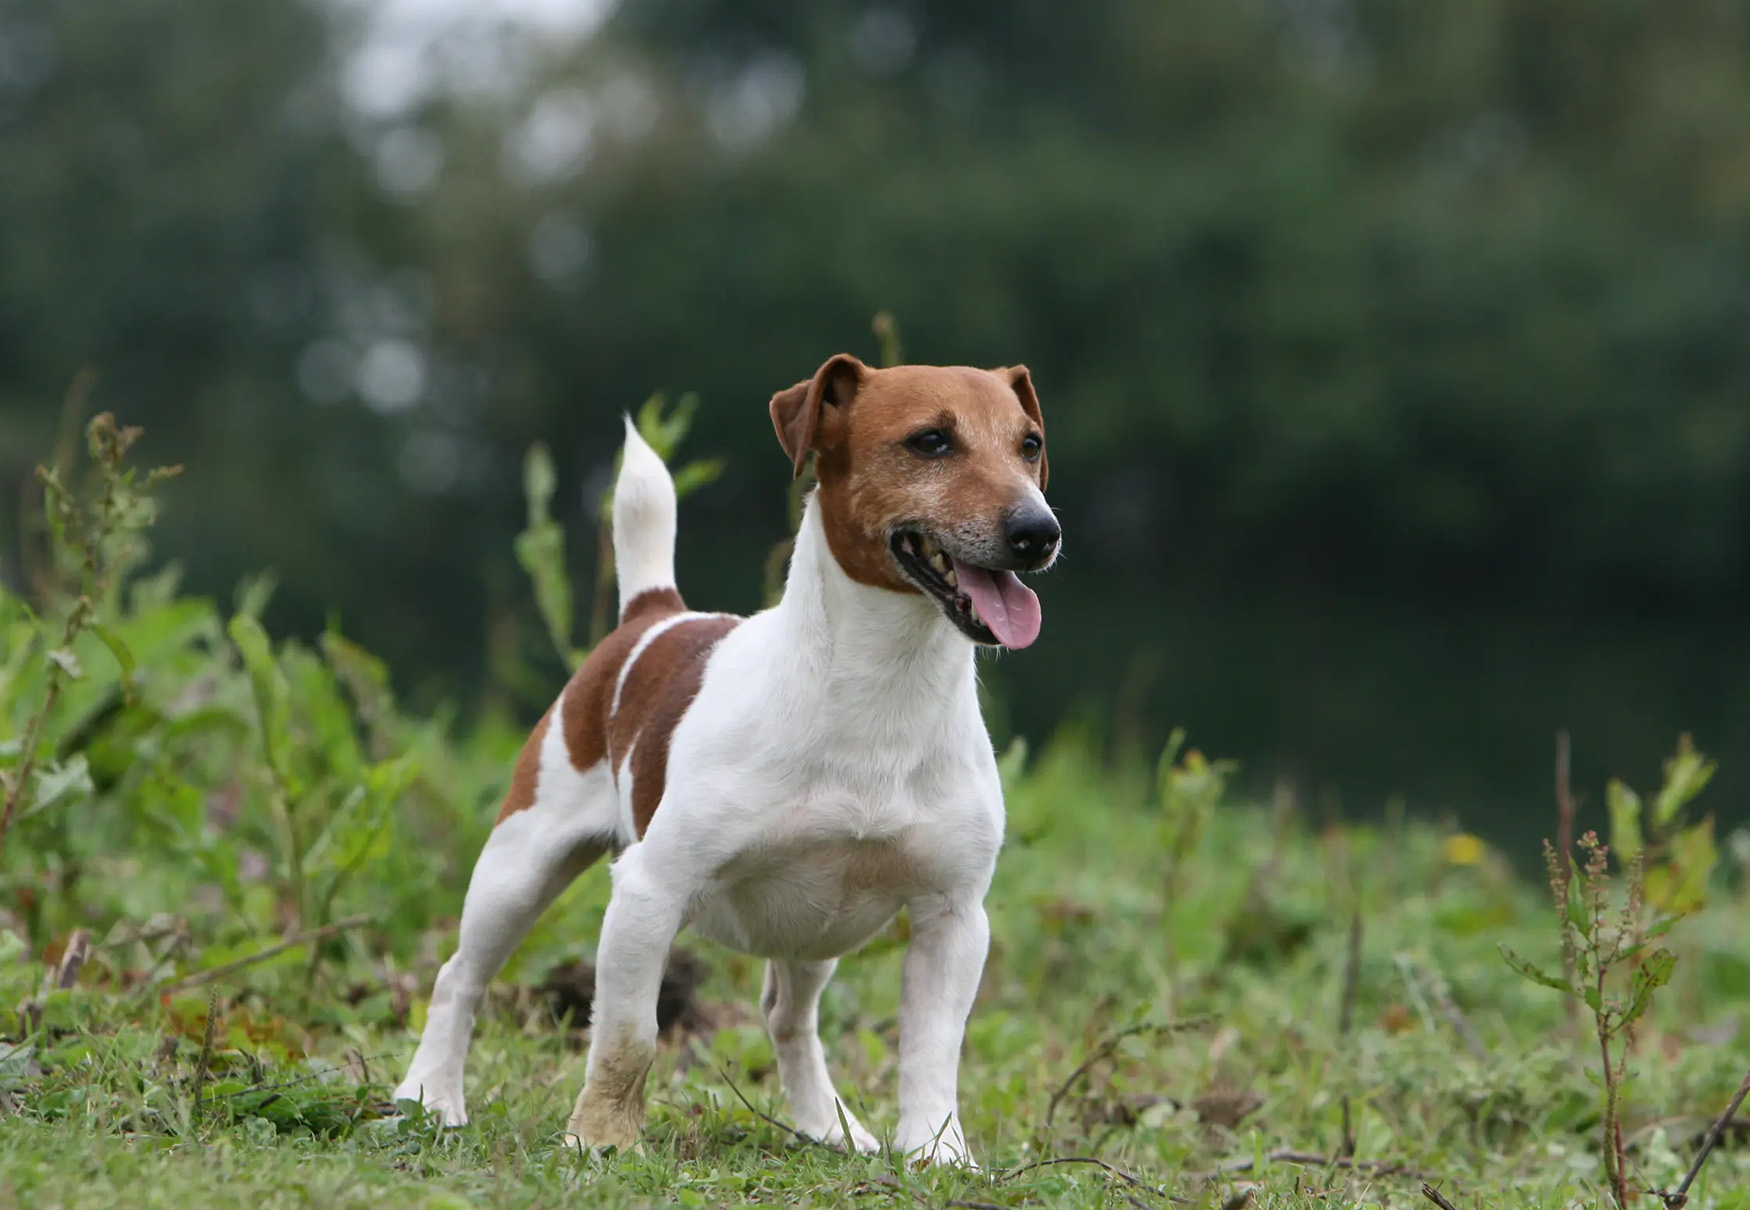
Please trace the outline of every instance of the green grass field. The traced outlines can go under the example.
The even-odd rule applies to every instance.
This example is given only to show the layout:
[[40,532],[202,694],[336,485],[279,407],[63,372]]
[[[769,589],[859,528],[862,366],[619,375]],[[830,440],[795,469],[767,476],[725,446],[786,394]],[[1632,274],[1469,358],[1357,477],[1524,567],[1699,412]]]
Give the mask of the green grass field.
[[[641,1153],[585,1161],[559,1139],[583,1072],[581,1037],[543,988],[552,969],[590,956],[604,903],[606,871],[594,869],[550,912],[504,973],[483,1013],[468,1076],[472,1125],[451,1131],[397,1115],[385,1099],[406,1061],[520,736],[493,715],[466,728],[404,711],[378,663],[334,633],[314,646],[270,641],[258,620],[266,588],[250,584],[231,609],[178,594],[173,575],[141,576],[137,535],[147,517],[137,489],[112,471],[70,490],[38,596],[0,604],[0,1145],[0,1207],[848,1205],[869,1206],[1423,1206],[1426,1181],[1457,1207],[1552,1208],[1609,1204],[1600,1053],[1590,1010],[1510,968],[1500,945],[1559,972],[1562,937],[1548,888],[1523,876],[1538,854],[1502,854],[1451,826],[1416,820],[1317,823],[1285,796],[1269,805],[1232,801],[1221,768],[1189,752],[1158,769],[1084,728],[1004,755],[1011,828],[989,904],[995,942],[961,1065],[963,1115],[985,1170],[913,1169],[895,1157],[852,1157],[790,1137],[767,1043],[753,1012],[761,975],[757,962],[682,939],[708,968],[653,1075],[651,1121]],[[1630,1191],[1673,1188],[1750,1063],[1750,933],[1744,869],[1714,865],[1711,830],[1682,830],[1650,796],[1648,868],[1630,935],[1663,916],[1675,965],[1663,986],[1653,948],[1611,969],[1605,995],[1645,1000],[1628,1052],[1622,1135]],[[894,1126],[901,920],[842,967],[823,1004],[823,1030],[841,1090],[876,1131]],[[1691,1207],[1750,1207],[1750,1158],[1740,1117],[1689,1192]],[[1579,822],[1609,832],[1600,805]]]
[[[1163,1194],[1213,1206],[1255,1186],[1260,1206],[1415,1204],[1427,1179],[1459,1206],[1558,1207],[1601,1203],[1595,1044],[1565,1028],[1559,996],[1512,973],[1495,950],[1497,940],[1548,961],[1556,939],[1547,898],[1517,878],[1504,859],[1426,825],[1308,830],[1295,818],[1224,804],[1187,866],[1173,919],[1164,919],[1157,817],[1142,779],[1107,774],[1081,744],[1065,739],[1012,786],[1012,839],[990,900],[996,943],[964,1056],[966,1119],[988,1172],[912,1171],[890,1158],[859,1159],[795,1141],[741,1103],[783,1121],[769,1050],[750,1010],[759,990],[756,962],[696,946],[713,971],[698,993],[698,1013],[715,1027],[674,1036],[652,1081],[653,1114],[645,1154],[593,1163],[572,1156],[557,1137],[582,1076],[580,1044],[531,989],[546,966],[590,949],[606,876],[587,875],[520,955],[483,1022],[469,1074],[474,1123],[456,1132],[381,1118],[382,1100],[407,1055],[448,919],[399,940],[372,918],[314,956],[301,946],[216,983],[218,1013],[203,1081],[204,993],[160,999],[116,987],[131,946],[99,946],[75,987],[49,996],[41,1027],[0,1068],[15,1109],[0,1125],[0,1199],[19,1206],[739,1204],[1162,1204]],[[1629,1090],[1628,1148],[1642,1186],[1674,1187],[1702,1129],[1725,1102],[1750,1055],[1736,1016],[1750,990],[1750,952],[1739,903],[1727,901],[1683,922],[1673,939],[1681,960],[1639,1038]],[[892,1127],[901,925],[845,964],[824,1005],[825,1034],[844,1092],[872,1125]],[[1750,1161],[1728,1147],[1712,1158],[1693,1205],[1750,1206]],[[1343,1098],[1349,1098],[1357,1169],[1267,1161],[1281,1149],[1327,1156],[1341,1150]],[[1339,1034],[1351,912],[1363,917],[1353,1030]],[[35,993],[44,966],[15,954],[0,983],[9,1004]],[[86,876],[122,880],[138,875],[121,856]],[[397,939],[424,958],[390,968]],[[371,881],[387,917],[397,886]],[[416,986],[403,1022],[395,994]],[[1040,1161],[1074,1156],[1105,1161],[1042,1166]],[[1178,952],[1175,980],[1164,939],[1170,929]]]

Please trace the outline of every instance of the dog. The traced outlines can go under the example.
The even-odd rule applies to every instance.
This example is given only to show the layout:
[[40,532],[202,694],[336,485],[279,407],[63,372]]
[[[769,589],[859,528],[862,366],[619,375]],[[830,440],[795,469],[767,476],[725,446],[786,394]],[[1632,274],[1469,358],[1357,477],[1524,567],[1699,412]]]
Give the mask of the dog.
[[958,1112],[957,1075],[963,1035],[987,958],[989,930],[984,904],[1005,827],[1001,781],[976,696],[975,647],[1028,647],[1042,626],[1039,600],[1015,575],[1049,568],[1061,549],[1061,527],[1044,499],[1047,465],[1042,415],[1028,369],[909,366],[874,369],[843,353],[769,402],[777,439],[800,477],[812,452],[819,486],[808,496],[780,603],[750,618],[688,611],[675,586],[676,492],[666,467],[629,422],[611,507],[620,625],[588,657],[526,741],[496,824],[470,877],[455,955],[438,972],[423,1035],[396,1099],[417,1100],[447,1125],[467,1122],[462,1077],[478,1000],[541,911],[584,869],[612,850],[612,893],[601,930],[585,1083],[566,1132],[585,1151],[634,1148],[643,1129],[645,1081],[657,1051],[657,989],[671,945],[681,928],[767,961],[761,1007],[796,1128],[813,1139],[870,1153],[882,1146],[836,1094],[817,1030],[819,999],[839,959],[883,930],[903,907],[911,917],[900,1013],[900,1114],[893,1148],[914,1160],[973,1163]]

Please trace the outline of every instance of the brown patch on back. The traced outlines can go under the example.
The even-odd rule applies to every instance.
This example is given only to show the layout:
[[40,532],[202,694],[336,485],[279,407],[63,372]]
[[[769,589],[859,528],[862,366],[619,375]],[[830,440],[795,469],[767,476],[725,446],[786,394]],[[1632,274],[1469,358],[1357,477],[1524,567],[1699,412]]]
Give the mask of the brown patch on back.
[[511,783],[495,822],[500,824],[508,817],[533,806],[537,791],[541,751],[551,722],[553,711],[551,706],[540,720],[522,748],[514,770]]
[[616,771],[631,752],[633,822],[637,836],[642,837],[663,796],[672,732],[698,693],[710,652],[742,619],[725,615],[705,615],[677,623],[656,637],[642,652],[630,670],[620,696],[620,708],[607,723],[608,755]]
[[[604,759],[607,753],[607,718],[620,668],[643,632],[661,619],[686,610],[678,591],[671,587],[646,590],[627,603],[620,626],[595,648],[567,685],[559,718],[569,759],[578,772],[586,771]],[[541,752],[547,732],[554,723],[555,708],[548,709],[523,747],[497,822],[533,806],[537,792]]]
[[[725,615],[703,615],[677,623],[654,639],[639,655],[626,680],[617,714],[613,709],[616,685],[627,660],[648,629],[687,610],[674,587],[642,592],[626,604],[621,624],[597,646],[568,683],[557,715],[571,765],[582,773],[609,759],[616,774],[628,751],[632,752],[635,831],[641,837],[659,803],[665,786],[667,757],[673,729],[698,692],[709,650],[742,619]],[[524,747],[498,821],[531,806],[536,796],[541,747],[556,713],[550,708]]]
[[567,751],[573,766],[582,773],[609,756],[608,727],[615,687],[622,667],[643,633],[661,620],[686,611],[683,600],[673,587],[642,592],[627,603],[621,625],[599,643],[575,674],[564,692],[562,720]]

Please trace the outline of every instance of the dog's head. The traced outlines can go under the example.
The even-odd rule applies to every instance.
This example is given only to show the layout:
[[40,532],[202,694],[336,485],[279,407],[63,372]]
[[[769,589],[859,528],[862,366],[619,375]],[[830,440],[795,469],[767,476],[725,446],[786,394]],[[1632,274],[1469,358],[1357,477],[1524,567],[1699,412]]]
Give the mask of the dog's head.
[[814,451],[822,520],[832,554],[847,574],[860,583],[933,598],[946,617],[975,642],[1018,648],[1032,643],[1041,627],[1038,600],[1014,574],[1049,568],[1060,550],[1061,530],[1043,495],[1047,474],[1043,419],[1028,371],[1020,366],[988,371],[966,367],[903,366],[873,370],[847,353],[828,360],[811,378],[773,396],[769,407],[777,435],[799,476]]

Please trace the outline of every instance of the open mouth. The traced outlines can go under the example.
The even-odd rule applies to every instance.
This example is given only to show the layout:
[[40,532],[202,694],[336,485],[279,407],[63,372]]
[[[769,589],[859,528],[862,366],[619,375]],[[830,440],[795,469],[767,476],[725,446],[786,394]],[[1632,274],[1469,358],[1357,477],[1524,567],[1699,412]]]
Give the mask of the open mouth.
[[1012,571],[978,566],[956,558],[933,539],[917,531],[901,530],[893,534],[889,545],[898,565],[907,578],[936,600],[946,616],[974,642],[1016,649],[1028,646],[1037,638],[1042,622],[1038,598]]

